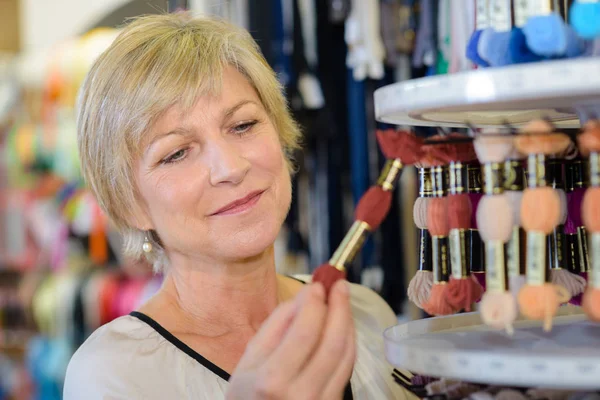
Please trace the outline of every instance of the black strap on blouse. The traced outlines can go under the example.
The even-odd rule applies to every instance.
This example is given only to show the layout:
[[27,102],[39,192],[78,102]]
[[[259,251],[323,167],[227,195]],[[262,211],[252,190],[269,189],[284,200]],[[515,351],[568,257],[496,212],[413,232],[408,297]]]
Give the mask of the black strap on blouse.
[[[189,356],[194,359],[203,366],[225,381],[229,381],[231,375],[204,357],[184,343],[167,330],[156,321],[147,315],[137,311],[134,311],[129,314],[147,324],[169,342]],[[353,400],[353,398],[350,381],[345,389],[343,400]]]

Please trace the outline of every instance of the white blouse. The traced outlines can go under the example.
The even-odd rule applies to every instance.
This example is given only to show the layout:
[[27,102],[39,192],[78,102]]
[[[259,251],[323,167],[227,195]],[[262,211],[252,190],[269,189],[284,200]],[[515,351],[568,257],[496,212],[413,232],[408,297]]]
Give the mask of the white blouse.
[[[103,326],[94,332],[72,357],[67,370],[64,392],[64,400],[101,400],[142,399],[146,400],[185,399],[200,399],[213,400],[224,399],[228,384],[228,374],[189,348],[155,323],[138,314],[121,317]],[[351,381],[353,400],[408,399],[418,398],[397,384],[392,377],[393,368],[385,360],[382,334],[385,329],[398,323],[390,307],[374,291],[354,283],[351,287],[351,304],[356,327],[357,357]],[[303,276],[302,281],[310,280]]]

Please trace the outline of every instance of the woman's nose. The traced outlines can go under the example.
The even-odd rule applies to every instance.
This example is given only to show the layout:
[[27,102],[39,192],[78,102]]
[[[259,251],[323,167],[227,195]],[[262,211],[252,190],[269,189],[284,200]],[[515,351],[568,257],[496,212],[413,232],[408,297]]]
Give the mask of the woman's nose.
[[251,166],[250,162],[244,157],[237,147],[229,143],[224,139],[217,139],[208,146],[210,167],[210,181],[211,185],[216,185],[224,183],[239,184],[245,177]]

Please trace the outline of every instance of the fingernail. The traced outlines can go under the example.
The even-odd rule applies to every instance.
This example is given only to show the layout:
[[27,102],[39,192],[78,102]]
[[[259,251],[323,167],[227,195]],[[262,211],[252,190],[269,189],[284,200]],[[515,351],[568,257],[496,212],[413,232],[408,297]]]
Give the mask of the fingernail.
[[340,283],[338,283],[338,288],[339,292],[345,295],[348,295],[349,293],[349,289],[348,282],[344,280],[340,280]]
[[321,283],[317,282],[317,283],[312,284],[312,288],[311,288],[313,295],[319,299],[324,299],[325,297],[325,293],[323,285]]

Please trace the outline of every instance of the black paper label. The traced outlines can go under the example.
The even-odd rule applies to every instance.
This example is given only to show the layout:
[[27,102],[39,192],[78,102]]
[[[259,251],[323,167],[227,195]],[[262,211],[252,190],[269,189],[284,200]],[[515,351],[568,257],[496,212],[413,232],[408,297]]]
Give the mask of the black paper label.
[[503,182],[503,164],[499,163],[486,163],[483,167],[483,177],[484,193],[490,195],[494,195],[503,193],[504,189]]
[[432,259],[433,263],[433,267],[434,283],[449,282],[450,272],[449,254],[448,241],[448,237],[444,236],[432,236],[432,245],[433,255]]
[[431,197],[433,193],[432,190],[432,185],[431,170],[427,168],[419,168],[418,172],[419,176],[419,197]]
[[470,235],[466,235],[468,252],[469,256],[467,257],[469,268],[472,273],[481,273],[485,272],[485,254],[483,246],[483,242],[477,229],[469,229],[468,234]]
[[565,255],[566,251],[566,240],[564,230],[564,225],[558,225],[554,230],[552,234],[548,235],[548,253],[550,264],[550,268],[555,269],[568,269],[567,262]]
[[469,164],[467,167],[467,178],[468,184],[467,182],[468,187],[467,188],[469,193],[482,193],[482,183],[481,166],[478,164]]
[[588,249],[588,237],[587,232],[585,227],[577,227],[578,243],[578,247],[580,255],[581,263],[583,272],[589,272],[591,267]]
[[563,163],[556,159],[550,159],[547,163],[547,178],[552,188],[565,190],[565,184],[563,174]]
[[565,169],[565,181],[566,191],[572,192],[576,189],[585,187],[585,183],[584,166],[582,160],[577,159],[570,162],[566,164]]
[[432,262],[432,247],[431,249],[432,242],[431,235],[427,229],[419,229],[419,270],[426,271],[433,271]]
[[567,268],[568,271],[575,274],[578,274],[582,272],[582,262],[580,256],[578,241],[578,234],[565,234],[566,251],[565,256]]

